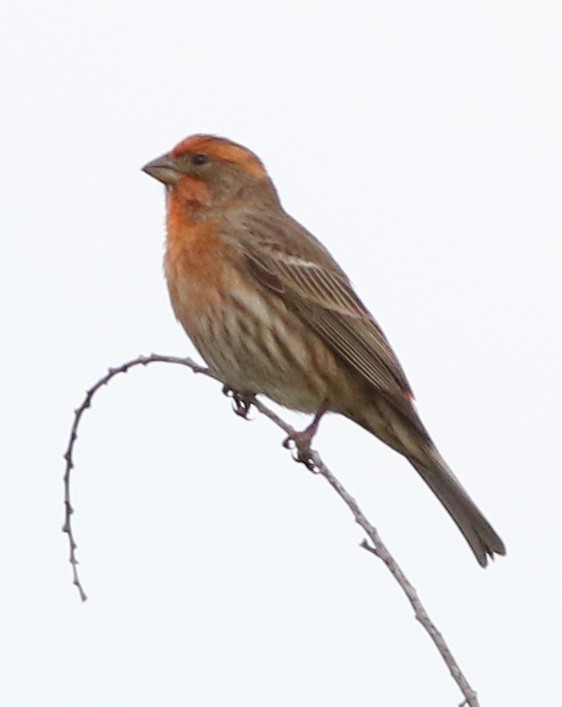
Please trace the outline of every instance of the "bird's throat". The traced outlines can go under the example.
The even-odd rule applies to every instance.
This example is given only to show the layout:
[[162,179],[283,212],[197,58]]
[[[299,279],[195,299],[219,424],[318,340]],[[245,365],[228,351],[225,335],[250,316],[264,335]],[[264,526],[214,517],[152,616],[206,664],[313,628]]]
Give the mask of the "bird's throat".
[[195,212],[202,207],[209,206],[211,202],[211,194],[208,186],[202,181],[190,175],[186,175],[169,191],[167,196],[168,208],[168,213],[175,212],[177,216],[182,215],[185,217],[190,215],[195,216]]

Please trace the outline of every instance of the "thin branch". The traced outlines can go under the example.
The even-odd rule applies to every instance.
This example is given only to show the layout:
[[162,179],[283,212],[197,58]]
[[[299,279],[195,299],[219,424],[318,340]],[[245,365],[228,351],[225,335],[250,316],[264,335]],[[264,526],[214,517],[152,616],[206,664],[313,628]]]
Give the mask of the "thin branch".
[[71,503],[70,488],[70,477],[74,464],[73,453],[78,434],[78,428],[85,411],[90,408],[93,396],[114,377],[121,373],[127,373],[130,368],[141,365],[145,366],[152,362],[180,363],[188,367],[195,373],[202,373],[210,377],[215,378],[209,370],[200,366],[190,359],[152,354],[148,357],[140,356],[136,359],[127,362],[118,367],[109,369],[107,374],[95,383],[91,388],[86,391],[86,395],[79,407],[74,412],[74,418],[67,448],[63,456],[65,461],[64,488],[64,494],[65,518],[62,530],[68,536],[69,546],[69,560],[73,569],[73,583],[77,588],[82,601],[87,601],[87,596],[80,581],[77,567],[78,563],[76,552],[77,548],[72,527],[71,519],[74,509]]
[[[254,396],[244,397],[224,387],[223,391],[233,399],[234,412],[246,418],[251,405],[286,433],[285,447],[291,442],[296,453],[293,459],[305,465],[328,482],[352,513],[355,520],[364,531],[372,544],[363,539],[361,547],[381,559],[399,585],[413,608],[415,616],[432,640],[463,695],[464,699],[460,706],[479,707],[477,696],[465,677],[442,635],[428,615],[415,589],[381,539],[377,530],[367,519],[354,499],[324,463],[317,451],[300,441],[296,430]],[[73,569],[73,582],[78,589],[82,602],[87,599],[78,575],[76,551],[77,547],[72,530],[71,517],[74,511],[70,496],[70,478],[74,463],[73,456],[79,425],[84,413],[91,405],[93,396],[114,377],[121,373],[127,373],[131,368],[156,362],[182,364],[193,371],[218,380],[212,371],[199,365],[191,359],[153,354],[149,356],[141,356],[116,368],[110,368],[107,374],[90,388],[81,404],[75,411],[68,444],[64,457],[66,464],[64,478],[64,494],[65,520],[62,531],[68,535],[70,554],[69,560]]]

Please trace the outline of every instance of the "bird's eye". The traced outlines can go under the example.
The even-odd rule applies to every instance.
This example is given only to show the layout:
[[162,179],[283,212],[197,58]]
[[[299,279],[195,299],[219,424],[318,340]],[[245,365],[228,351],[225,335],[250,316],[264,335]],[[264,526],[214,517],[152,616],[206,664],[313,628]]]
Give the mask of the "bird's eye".
[[197,166],[199,166],[207,163],[210,159],[208,155],[204,153],[195,153],[192,157],[192,163]]

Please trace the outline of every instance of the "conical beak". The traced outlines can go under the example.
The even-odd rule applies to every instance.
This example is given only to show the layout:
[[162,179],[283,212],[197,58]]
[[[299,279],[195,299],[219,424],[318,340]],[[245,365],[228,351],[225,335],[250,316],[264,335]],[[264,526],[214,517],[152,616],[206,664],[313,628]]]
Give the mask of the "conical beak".
[[186,174],[179,169],[177,162],[174,157],[167,154],[159,157],[145,165],[141,170],[149,175],[167,185],[174,185],[178,183],[181,178]]

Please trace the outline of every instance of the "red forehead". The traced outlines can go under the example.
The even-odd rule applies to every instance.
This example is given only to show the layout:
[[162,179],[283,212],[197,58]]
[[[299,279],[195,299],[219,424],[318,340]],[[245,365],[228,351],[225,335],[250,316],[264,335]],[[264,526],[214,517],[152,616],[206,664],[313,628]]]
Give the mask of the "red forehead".
[[203,152],[216,159],[232,163],[237,164],[250,174],[257,177],[262,177],[266,176],[265,168],[259,159],[253,152],[238,144],[226,139],[208,135],[194,135],[187,138],[174,147],[171,154],[177,156],[188,153]]

